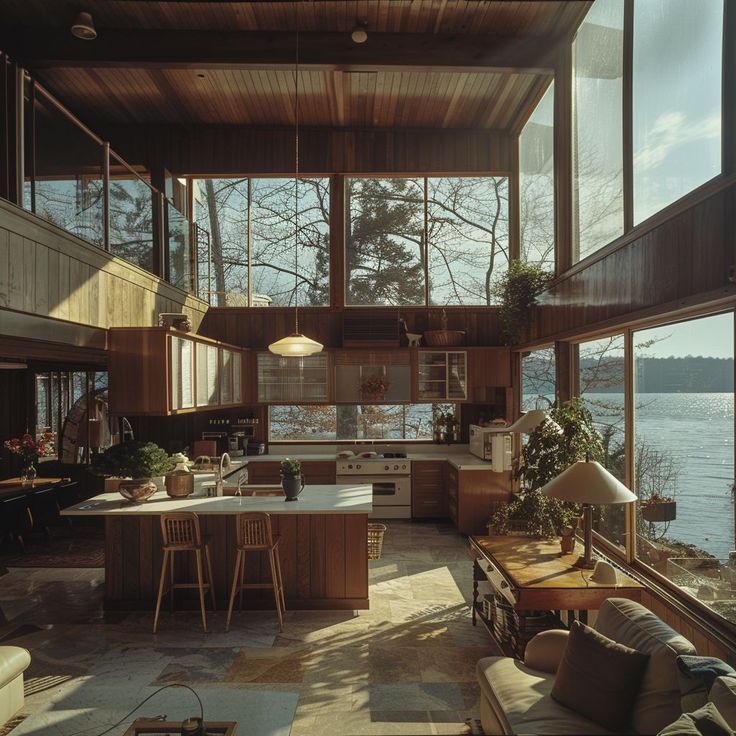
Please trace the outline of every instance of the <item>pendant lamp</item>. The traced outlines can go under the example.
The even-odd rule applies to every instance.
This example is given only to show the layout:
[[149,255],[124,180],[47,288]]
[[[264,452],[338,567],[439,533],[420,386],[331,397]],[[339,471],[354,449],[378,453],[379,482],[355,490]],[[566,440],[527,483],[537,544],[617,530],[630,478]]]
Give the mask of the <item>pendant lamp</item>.
[[294,292],[295,312],[295,327],[293,333],[269,345],[269,351],[283,357],[304,357],[316,354],[322,351],[323,345],[307,337],[299,332],[298,315],[298,277],[299,269],[298,265],[299,243],[299,210],[298,193],[299,171],[299,106],[298,102],[299,92],[299,42],[298,19],[297,20],[295,74],[295,98],[294,107],[295,129],[295,190],[294,194],[295,204],[295,230],[294,234],[295,254],[295,288]]

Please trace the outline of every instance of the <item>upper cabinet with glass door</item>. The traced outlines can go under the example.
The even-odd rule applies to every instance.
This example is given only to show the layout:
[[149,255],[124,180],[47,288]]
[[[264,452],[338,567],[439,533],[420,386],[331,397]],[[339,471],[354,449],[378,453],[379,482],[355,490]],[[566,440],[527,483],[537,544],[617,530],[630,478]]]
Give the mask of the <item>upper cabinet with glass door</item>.
[[257,401],[261,403],[288,404],[311,404],[328,402],[330,393],[329,388],[330,384],[329,357],[327,353],[301,358],[287,358],[264,352],[257,355]]
[[243,402],[243,366],[241,350],[212,340],[166,328],[111,328],[110,333],[110,412],[121,415],[164,415],[236,405]]
[[444,400],[463,401],[467,399],[467,353],[463,351],[431,351],[419,350],[417,361],[417,401],[440,401]]

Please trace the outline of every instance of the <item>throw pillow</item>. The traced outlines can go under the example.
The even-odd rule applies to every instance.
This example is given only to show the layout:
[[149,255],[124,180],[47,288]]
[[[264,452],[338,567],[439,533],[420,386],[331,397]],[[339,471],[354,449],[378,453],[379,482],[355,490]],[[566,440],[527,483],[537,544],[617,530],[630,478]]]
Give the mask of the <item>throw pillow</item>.
[[688,713],[702,707],[708,700],[708,694],[716,678],[725,675],[731,676],[736,675],[736,670],[718,658],[713,657],[686,655],[679,655],[677,660],[681,697],[681,705],[683,713]]
[[567,645],[557,672],[551,695],[554,700],[611,731],[624,731],[629,724],[640,683],[649,659],[648,655],[615,642],[576,620],[571,627]]
[[674,722],[660,731],[656,736],[732,736],[733,732],[721,715],[714,704],[709,702],[704,706],[692,713],[685,713]]

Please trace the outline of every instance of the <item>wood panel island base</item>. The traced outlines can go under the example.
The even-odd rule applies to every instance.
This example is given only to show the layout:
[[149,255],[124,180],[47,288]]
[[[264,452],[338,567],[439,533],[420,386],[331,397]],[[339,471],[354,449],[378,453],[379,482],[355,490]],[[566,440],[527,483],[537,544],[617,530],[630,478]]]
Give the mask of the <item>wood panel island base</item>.
[[[298,501],[288,503],[281,497],[204,497],[198,494],[185,499],[172,499],[160,491],[145,503],[135,505],[124,502],[119,494],[103,494],[65,510],[66,515],[104,515],[106,524],[105,568],[106,580],[105,608],[143,610],[154,609],[163,556],[159,516],[165,512],[192,511],[198,513],[203,534],[209,536],[215,589],[219,607],[225,608],[233,576],[236,553],[235,514],[252,511],[264,511],[270,514],[274,533],[280,538],[279,547],[287,610],[348,610],[369,608],[367,534],[368,514],[372,507],[372,487],[368,485],[306,485]],[[249,553],[246,557],[246,582],[269,582],[268,560],[263,554]],[[271,590],[248,590],[244,596],[244,609],[274,608]],[[176,580],[196,580],[193,554],[178,554]],[[197,607],[196,592],[176,591],[176,607]]]

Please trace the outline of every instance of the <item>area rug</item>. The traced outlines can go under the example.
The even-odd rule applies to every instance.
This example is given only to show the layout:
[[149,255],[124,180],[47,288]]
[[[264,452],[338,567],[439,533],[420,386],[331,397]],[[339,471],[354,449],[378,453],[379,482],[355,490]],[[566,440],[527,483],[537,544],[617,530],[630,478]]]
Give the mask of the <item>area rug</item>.
[[105,561],[104,549],[105,545],[103,530],[84,528],[73,533],[67,532],[57,532],[49,539],[27,541],[26,552],[0,552],[0,567],[40,568],[91,568],[104,567]]

